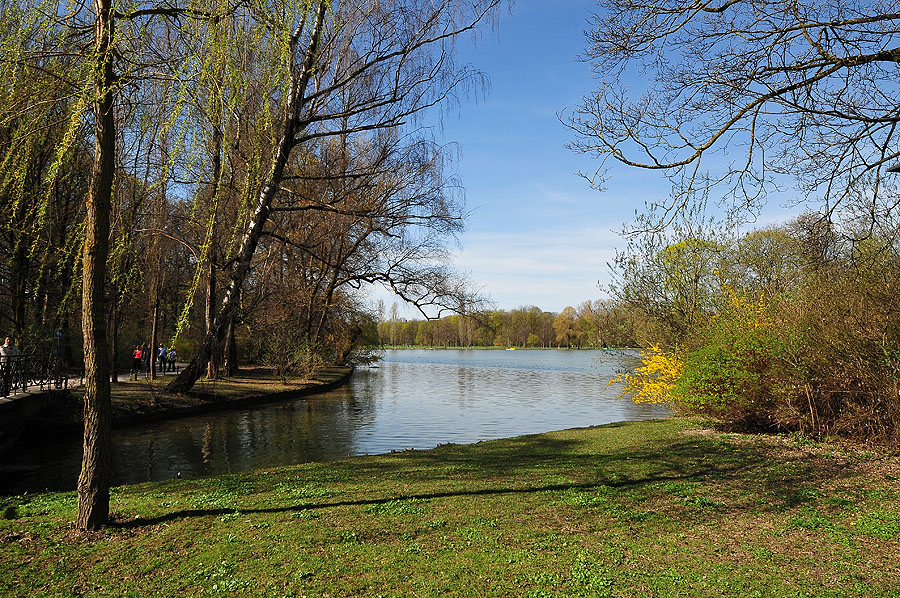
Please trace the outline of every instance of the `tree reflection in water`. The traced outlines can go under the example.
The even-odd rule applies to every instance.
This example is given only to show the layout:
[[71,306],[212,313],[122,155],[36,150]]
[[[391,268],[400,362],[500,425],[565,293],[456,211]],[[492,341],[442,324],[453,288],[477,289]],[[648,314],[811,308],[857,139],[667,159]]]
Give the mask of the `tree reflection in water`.
[[[635,358],[630,353],[597,351],[388,351],[379,368],[358,370],[347,386],[325,394],[248,410],[225,412],[117,429],[114,434],[114,484],[131,484],[145,481],[224,474],[258,468],[337,459],[351,455],[376,454],[409,448],[424,449],[448,442],[461,443],[590,425],[669,416],[668,409],[613,400],[617,391],[605,384],[618,370],[634,366]],[[18,481],[13,491],[74,488],[80,465],[80,440],[74,438],[27,448],[15,456],[17,465],[38,467],[32,474]]]

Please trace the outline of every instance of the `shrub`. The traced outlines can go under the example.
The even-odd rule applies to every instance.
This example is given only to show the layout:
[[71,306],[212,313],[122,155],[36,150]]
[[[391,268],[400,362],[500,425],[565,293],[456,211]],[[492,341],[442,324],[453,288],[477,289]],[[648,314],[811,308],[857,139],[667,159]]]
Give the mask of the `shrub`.
[[665,351],[655,344],[641,353],[643,363],[630,374],[624,372],[611,382],[624,384],[620,397],[628,397],[638,403],[666,404],[680,411],[705,414],[720,418],[735,427],[745,429],[791,428],[797,420],[791,407],[791,390],[796,383],[790,376],[799,345],[789,323],[771,316],[778,311],[776,303],[767,303],[762,298],[752,303],[745,296],[725,287],[729,302],[717,315],[711,318],[689,338],[686,346],[678,350]]
[[286,385],[290,376],[295,375],[308,379],[312,377],[321,368],[325,366],[325,361],[311,344],[299,340],[294,332],[285,327],[281,327],[273,330],[266,338],[263,344],[263,359],[274,368],[276,374]]
[[801,425],[818,435],[835,434],[862,439],[897,443],[900,439],[900,312],[895,291],[900,285],[900,273],[896,264],[887,263],[878,268],[850,270],[831,268],[824,270],[805,288],[802,300],[796,307],[798,326],[803,332],[805,350],[798,359],[806,376],[802,392],[795,402],[798,412],[802,413]]
[[642,366],[637,367],[632,373],[622,372],[608,382],[609,385],[622,383],[623,387],[619,394],[619,398],[628,397],[636,403],[649,404],[664,404],[674,408],[678,406],[673,391],[682,374],[683,362],[676,351],[663,351],[658,345],[654,345],[641,352]]
[[746,296],[726,287],[730,302],[692,338],[684,357],[684,368],[673,389],[675,400],[685,409],[719,417],[736,426],[747,429],[791,427],[790,390],[792,386],[791,369],[798,346],[790,324],[774,317],[779,302],[766,302],[762,297],[756,302],[749,301]]

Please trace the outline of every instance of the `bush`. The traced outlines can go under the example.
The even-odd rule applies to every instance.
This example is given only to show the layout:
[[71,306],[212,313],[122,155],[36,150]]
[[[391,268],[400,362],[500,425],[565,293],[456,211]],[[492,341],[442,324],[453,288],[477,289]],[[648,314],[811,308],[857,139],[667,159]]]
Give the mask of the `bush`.
[[795,308],[799,328],[803,331],[806,350],[798,357],[804,375],[802,395],[797,397],[796,405],[801,417],[801,426],[819,435],[834,434],[862,439],[897,443],[900,439],[900,309],[896,299],[896,289],[900,287],[900,275],[896,263],[887,262],[879,267],[853,270],[832,268],[821,271],[806,288],[802,300]]
[[274,368],[276,375],[286,384],[290,376],[295,375],[307,379],[313,377],[316,372],[325,365],[325,361],[310,344],[298,340],[297,335],[285,327],[273,329],[267,336],[263,344],[263,359]]
[[797,422],[792,405],[791,389],[798,383],[790,377],[799,347],[790,323],[772,316],[780,310],[779,303],[751,302],[741,294],[725,287],[728,303],[689,338],[686,347],[665,352],[656,345],[641,353],[643,364],[631,374],[622,374],[613,381],[623,383],[624,387],[620,395],[630,397],[634,402],[667,404],[678,411],[711,415],[739,429],[779,429],[795,427]]
[[664,404],[674,408],[678,407],[676,397],[673,392],[682,374],[683,366],[683,361],[676,351],[663,351],[658,345],[654,345],[640,353],[644,365],[635,368],[633,373],[622,372],[617,376],[609,381],[607,385],[620,384],[624,385],[618,398],[627,397],[636,403],[647,404]]
[[763,298],[751,303],[745,296],[725,287],[731,302],[692,338],[684,356],[684,368],[673,389],[675,400],[687,410],[716,416],[744,429],[776,429],[792,426],[790,389],[796,381],[791,380],[793,363],[799,346],[790,323],[773,317],[779,302],[766,303]]
[[[900,302],[896,301],[900,280],[900,221],[883,228],[892,233],[883,237],[868,229],[859,233],[847,228],[840,235],[833,223],[819,217],[801,217],[786,227],[749,234],[732,246],[716,246],[719,269],[699,268],[711,260],[696,264],[688,295],[667,293],[667,285],[681,276],[662,276],[652,251],[660,252],[654,238],[647,241],[649,259],[628,260],[619,299],[639,298],[648,320],[662,323],[646,329],[653,341],[674,344],[678,349],[663,351],[654,346],[643,354],[643,364],[634,373],[616,378],[625,384],[622,394],[640,402],[667,403],[680,410],[716,416],[736,428],[793,430],[816,438],[834,434],[861,440],[900,445]],[[695,297],[684,310],[684,297]]]

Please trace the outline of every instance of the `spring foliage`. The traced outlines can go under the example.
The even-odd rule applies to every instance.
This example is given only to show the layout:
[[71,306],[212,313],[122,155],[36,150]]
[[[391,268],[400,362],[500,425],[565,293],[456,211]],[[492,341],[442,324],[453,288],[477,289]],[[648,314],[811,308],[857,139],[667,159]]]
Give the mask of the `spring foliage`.
[[708,318],[686,345],[670,350],[654,345],[641,353],[642,364],[631,373],[623,373],[611,382],[624,384],[620,396],[630,398],[636,403],[665,404],[678,409],[721,417],[748,428],[767,427],[783,415],[780,402],[784,400],[785,372],[793,354],[792,335],[787,334],[773,314],[778,303],[766,301],[762,295],[755,300],[723,283],[722,293],[727,302],[721,310]]
[[723,283],[723,292],[728,300],[724,310],[710,318],[692,341],[684,356],[685,366],[674,390],[680,403],[692,410],[723,417],[749,428],[766,427],[782,419],[782,405],[787,368],[794,353],[793,335],[774,315],[779,306],[779,301],[766,301],[762,294],[755,300]]
[[[696,324],[690,328],[660,325],[634,374],[623,374],[614,381],[624,384],[621,395],[640,403],[664,403],[682,411],[715,416],[736,429],[794,430],[815,436],[839,435],[891,443],[900,440],[900,318],[895,289],[900,285],[900,259],[895,240],[882,238],[850,241],[819,221],[802,218],[785,227],[768,231],[762,244],[746,242],[761,239],[759,230],[723,246],[717,259],[722,268],[710,273],[690,319]],[[643,297],[638,304],[651,318],[671,317],[673,303],[665,294],[638,287],[636,282],[659,281],[663,278],[649,275],[627,277],[629,297]],[[631,261],[633,268],[653,262]]]
[[609,385],[618,384],[624,385],[618,397],[627,397],[637,403],[646,404],[663,404],[671,406],[675,406],[677,402],[675,391],[684,369],[684,361],[677,351],[664,351],[657,345],[653,345],[649,348],[641,351],[642,365],[634,369],[632,373],[622,372],[608,383]]

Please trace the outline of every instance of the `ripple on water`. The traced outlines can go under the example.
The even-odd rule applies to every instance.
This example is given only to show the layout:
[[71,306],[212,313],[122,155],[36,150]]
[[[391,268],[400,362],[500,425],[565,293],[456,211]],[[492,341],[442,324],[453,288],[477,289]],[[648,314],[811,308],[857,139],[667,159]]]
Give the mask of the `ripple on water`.
[[[346,387],[306,399],[247,410],[217,413],[120,429],[114,433],[114,484],[152,480],[213,475],[288,464],[337,459],[350,455],[375,454],[410,448],[423,449],[449,442],[462,443],[620,421],[665,417],[671,413],[665,408],[637,405],[627,400],[615,400],[616,389],[606,384],[618,371],[635,365],[635,355],[625,352],[591,351],[497,351],[444,350],[436,351],[388,351],[379,368],[358,370]],[[80,464],[80,438],[31,447],[16,456],[17,464],[38,466],[37,470],[10,491],[75,488]]]

